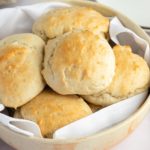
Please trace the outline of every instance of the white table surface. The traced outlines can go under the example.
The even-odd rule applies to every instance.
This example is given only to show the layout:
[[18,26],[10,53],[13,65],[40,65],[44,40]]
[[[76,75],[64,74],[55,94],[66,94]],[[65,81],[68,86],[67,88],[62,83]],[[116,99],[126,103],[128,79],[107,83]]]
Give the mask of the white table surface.
[[[150,112],[143,121],[135,131],[126,139],[119,144],[115,146],[112,150],[150,150]],[[0,139],[0,150],[15,150],[9,146],[2,141]],[[22,1],[24,0],[19,0],[18,3],[19,4],[25,4],[30,2],[31,3],[36,1],[38,0],[30,0]]]

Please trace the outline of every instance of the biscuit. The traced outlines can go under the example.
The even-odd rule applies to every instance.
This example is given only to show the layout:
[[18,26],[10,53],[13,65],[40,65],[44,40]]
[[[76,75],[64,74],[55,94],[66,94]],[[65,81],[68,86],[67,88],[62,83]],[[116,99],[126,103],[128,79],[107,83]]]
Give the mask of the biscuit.
[[140,93],[148,89],[150,81],[150,71],[148,66],[145,60],[140,56],[136,54],[134,54],[129,46],[120,46],[118,45],[113,48],[116,60],[116,68],[115,75],[111,83],[108,88],[107,88],[102,92],[98,93],[94,95],[87,96],[83,96],[87,101],[97,105],[107,106],[125,99],[129,97]]
[[93,113],[97,112],[98,111],[103,108],[103,107],[99,105],[95,105],[91,103],[87,103],[91,109]]
[[96,34],[100,34],[102,32],[106,33],[107,32],[108,32],[109,23],[109,19],[105,17],[98,12],[92,9],[93,8],[79,7],[68,7],[70,8],[66,8],[58,9],[50,11],[47,13],[38,18],[33,25],[32,29],[33,33],[37,34],[39,36],[43,39],[45,40],[54,38],[67,32],[70,32],[74,30],[87,30],[91,31]]
[[44,137],[52,137],[52,134],[58,129],[70,123],[86,116],[92,113],[91,109],[90,108],[83,99],[79,97],[74,95],[68,96],[63,96],[56,93],[47,89],[48,90],[45,90],[37,96],[31,100],[31,101],[20,108],[20,115],[18,116],[22,116],[23,119],[27,119],[36,122],[39,126]]
[[67,33],[52,40],[49,40],[45,50],[44,69],[42,73],[48,85],[55,91],[62,95],[73,94],[88,95],[96,93],[101,91],[105,89],[110,83],[114,75],[115,67],[115,58],[112,49],[106,40],[88,31],[76,31]]
[[39,37],[33,34],[27,33],[23,34],[19,34],[10,36],[0,41],[0,103],[4,104],[5,106],[10,107],[16,108],[24,104],[30,100],[42,91],[45,85],[41,72],[42,66],[43,57],[44,41]]
[[13,116],[14,116],[14,118],[22,119],[23,117],[21,115],[19,107],[16,111],[15,109],[15,112]]

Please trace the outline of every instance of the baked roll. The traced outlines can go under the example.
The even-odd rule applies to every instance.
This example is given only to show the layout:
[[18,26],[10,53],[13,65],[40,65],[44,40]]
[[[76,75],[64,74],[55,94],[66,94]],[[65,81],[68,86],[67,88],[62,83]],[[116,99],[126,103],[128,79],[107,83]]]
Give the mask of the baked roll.
[[150,84],[150,71],[148,66],[145,60],[140,56],[136,54],[132,53],[132,49],[128,46],[120,46],[118,45],[113,48],[116,60],[116,66],[115,75],[110,85],[103,91],[99,93],[93,95],[87,96],[83,96],[87,101],[97,105],[107,106],[125,99],[129,97],[140,93],[148,89]]
[[52,137],[52,134],[58,129],[72,122],[91,114],[92,112],[90,108],[83,99],[79,97],[74,95],[68,96],[63,96],[56,93],[47,89],[34,98],[28,103],[23,106],[18,110],[17,109],[15,117],[16,116],[20,118],[21,116],[23,119],[27,119],[36,122],[39,126],[44,137]]
[[26,103],[41,92],[44,88],[45,84],[43,80],[42,73],[41,75],[43,57],[44,41],[39,37],[33,34],[27,33],[23,34],[19,34],[10,36],[0,41],[0,103],[4,104],[5,106],[10,107],[16,108]]
[[39,36],[44,40],[46,41],[49,39],[51,39],[63,34],[67,32],[70,32],[76,30],[88,30],[96,34],[99,34],[108,32],[109,23],[109,19],[105,17],[98,12],[92,9],[93,8],[79,7],[68,7],[70,8],[66,8],[58,9],[50,11],[47,13],[38,18],[33,25],[32,29],[33,33],[37,34]]
[[101,91],[105,89],[111,82],[114,75],[115,67],[115,58],[112,49],[106,40],[88,31],[73,31],[75,32],[70,32],[60,36],[52,40],[49,40],[45,50],[44,67],[42,73],[44,77],[47,84],[55,91],[60,94],[64,95],[71,94],[90,95]]

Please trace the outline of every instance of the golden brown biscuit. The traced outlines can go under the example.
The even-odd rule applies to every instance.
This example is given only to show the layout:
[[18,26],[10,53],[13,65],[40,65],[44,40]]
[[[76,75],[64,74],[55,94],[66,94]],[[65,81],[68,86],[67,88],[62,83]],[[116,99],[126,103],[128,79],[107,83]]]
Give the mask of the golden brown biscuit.
[[112,81],[112,82],[106,90],[97,94],[88,96],[83,96],[86,100],[94,104],[105,106],[112,104],[142,92],[148,89],[150,80],[150,71],[148,66],[144,59],[138,55],[134,54],[129,46],[120,46],[118,45],[113,48],[116,59],[116,68],[115,75]]
[[13,116],[15,117],[13,118],[17,118],[22,119],[23,117],[21,115],[19,107],[15,112]]
[[48,137],[52,136],[53,132],[58,129],[74,121],[84,117],[92,113],[91,109],[90,108],[83,99],[74,95],[70,96],[63,96],[58,94],[54,92],[49,90],[46,90],[44,91],[33,99],[31,101],[20,108],[20,113],[22,117],[22,118],[34,121],[38,124],[44,137]]
[[69,94],[75,94],[88,95],[96,93],[101,91],[105,89],[111,82],[114,75],[115,67],[115,58],[112,50],[110,46],[106,40],[88,31],[75,31],[70,33],[67,33],[52,40],[49,40],[45,50],[44,66],[44,70],[42,72],[45,79],[48,85],[55,91],[59,93],[64,95]]
[[39,37],[33,34],[25,33],[27,34],[19,34],[10,36],[0,41],[0,103],[4,104],[5,106],[10,107],[16,108],[24,104],[30,100],[42,91],[45,85],[44,81],[43,83],[43,78],[41,74],[43,55],[44,41]]
[[82,7],[70,7],[68,8],[64,8],[51,11],[43,15],[37,19],[33,25],[33,29],[32,27],[33,33],[34,33],[41,37],[41,38],[45,40],[49,39],[54,38],[67,32],[71,32],[71,31],[79,29],[80,30],[89,30],[96,34],[100,34],[101,32],[105,32],[105,34],[108,30],[109,23],[109,19],[103,16],[98,12],[90,8]]
[[103,108],[103,107],[99,105],[95,105],[91,103],[87,103],[91,109],[93,113],[98,111],[99,110]]

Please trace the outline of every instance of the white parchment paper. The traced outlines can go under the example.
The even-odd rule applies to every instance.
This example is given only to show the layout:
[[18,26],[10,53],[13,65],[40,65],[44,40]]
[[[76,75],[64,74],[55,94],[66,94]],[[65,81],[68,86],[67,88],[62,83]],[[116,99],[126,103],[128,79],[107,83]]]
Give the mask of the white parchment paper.
[[[97,133],[118,123],[126,119],[130,116],[137,110],[147,97],[147,91],[146,91],[138,95],[132,97],[123,101],[105,108],[89,116],[75,122],[64,127],[60,129],[55,132],[53,137],[57,139],[79,138]],[[50,2],[46,3],[41,3],[28,6],[23,6],[12,8],[6,8],[0,10],[0,40],[12,34],[20,33],[24,33],[31,32],[33,22],[41,15],[49,10],[56,9],[64,7],[70,7],[70,5],[64,3],[58,2]],[[142,39],[133,32],[122,25],[118,18],[114,17],[110,23],[110,36],[111,40],[117,44],[126,45],[130,45],[134,51],[143,57],[147,62],[150,66],[150,51],[148,43]],[[2,105],[0,105],[0,109],[4,109]],[[17,130],[14,131],[17,132]],[[113,118],[112,116],[113,113]],[[28,136],[30,135],[25,135]]]

